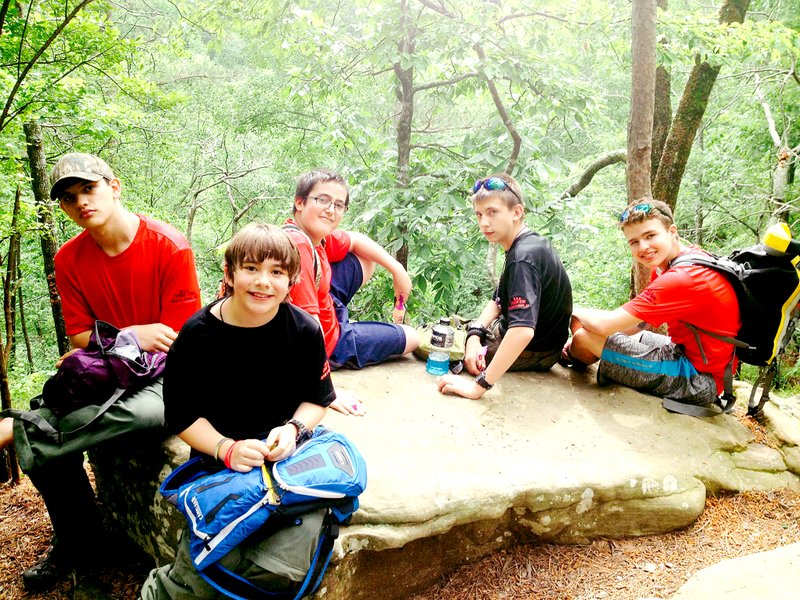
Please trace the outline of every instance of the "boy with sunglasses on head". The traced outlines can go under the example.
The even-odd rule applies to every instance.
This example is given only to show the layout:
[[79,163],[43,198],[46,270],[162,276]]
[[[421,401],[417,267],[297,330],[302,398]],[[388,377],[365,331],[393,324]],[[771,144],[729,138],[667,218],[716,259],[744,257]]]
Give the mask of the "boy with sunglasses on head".
[[[684,265],[670,269],[671,261],[683,253],[701,251],[681,242],[670,207],[663,202],[645,198],[627,207],[621,215],[620,226],[635,260],[652,270],[651,283],[635,298],[613,311],[578,308],[573,312],[573,338],[564,351],[564,361],[576,365],[598,362],[597,383],[616,382],[650,394],[688,404],[712,405],[724,388],[724,373],[729,364],[733,369],[733,345],[699,331],[693,332],[687,324],[724,336],[735,337],[740,327],[738,301],[730,282],[717,271],[698,265]],[[669,337],[640,329],[647,325],[657,327],[667,323]]]
[[[325,169],[317,169],[300,176],[296,187],[292,218],[287,220],[284,227],[299,249],[301,260],[300,280],[290,291],[289,300],[315,317],[321,325],[332,370],[347,367],[359,369],[413,351],[419,343],[418,334],[412,327],[381,322],[350,322],[347,305],[355,294],[372,275],[377,264],[388,270],[393,276],[395,297],[407,301],[413,285],[404,267],[378,244],[363,234],[337,229],[349,205],[349,189],[341,174]],[[347,414],[364,414],[360,403],[337,401],[331,407]]]
[[501,172],[476,182],[473,188],[472,203],[481,233],[491,242],[499,244],[506,252],[505,264],[497,290],[476,321],[471,324],[466,340],[465,363],[468,371],[477,377],[470,379],[448,374],[437,381],[439,391],[477,399],[495,384],[506,371],[547,371],[557,362],[567,338],[572,305],[572,292],[569,278],[558,256],[548,240],[527,228],[524,221],[524,206],[520,186],[514,178]]

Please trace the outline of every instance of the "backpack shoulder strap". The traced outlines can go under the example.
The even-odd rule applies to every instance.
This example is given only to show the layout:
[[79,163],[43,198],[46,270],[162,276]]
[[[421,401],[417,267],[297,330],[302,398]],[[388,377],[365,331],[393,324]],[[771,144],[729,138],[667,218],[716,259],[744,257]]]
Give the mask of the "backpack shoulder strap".
[[319,290],[321,281],[321,271],[319,263],[319,259],[313,242],[306,232],[296,225],[289,223],[285,223],[281,228],[288,231],[298,232],[304,236],[310,245],[313,259],[313,267],[315,278],[315,286],[317,290]]
[[127,391],[123,388],[117,388],[109,399],[104,402],[99,408],[96,414],[86,423],[70,431],[61,431],[56,429],[48,422],[34,411],[27,411],[11,409],[3,410],[0,416],[4,417],[13,417],[28,422],[35,426],[45,434],[50,439],[59,444],[63,444],[66,439],[73,437],[92,425]]

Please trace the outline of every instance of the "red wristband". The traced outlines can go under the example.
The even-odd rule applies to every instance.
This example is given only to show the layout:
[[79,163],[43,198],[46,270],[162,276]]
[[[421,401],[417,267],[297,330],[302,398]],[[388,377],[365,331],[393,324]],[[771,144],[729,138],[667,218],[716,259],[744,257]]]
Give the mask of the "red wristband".
[[226,468],[231,469],[231,459],[234,447],[239,443],[239,441],[235,441],[230,447],[226,453],[225,456],[224,461],[223,461]]

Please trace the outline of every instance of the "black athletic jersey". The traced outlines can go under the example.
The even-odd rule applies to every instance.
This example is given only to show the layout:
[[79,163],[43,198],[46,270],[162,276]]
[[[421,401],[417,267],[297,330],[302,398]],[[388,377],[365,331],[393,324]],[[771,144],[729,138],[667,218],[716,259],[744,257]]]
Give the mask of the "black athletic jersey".
[[563,265],[549,241],[535,231],[525,231],[516,238],[506,253],[505,265],[494,299],[500,310],[506,327],[528,327],[536,329],[534,336],[526,349],[533,351],[547,351],[561,349],[567,340],[569,325],[573,307],[570,281]]
[[245,328],[224,323],[210,313],[211,304],[198,311],[184,325],[169,351],[164,378],[165,419],[170,433],[180,433],[200,418],[204,417],[223,435],[236,439],[256,438],[263,439],[271,429],[291,419],[300,403],[309,402],[326,407],[336,398],[319,324],[305,311],[284,302],[271,322],[259,327]]

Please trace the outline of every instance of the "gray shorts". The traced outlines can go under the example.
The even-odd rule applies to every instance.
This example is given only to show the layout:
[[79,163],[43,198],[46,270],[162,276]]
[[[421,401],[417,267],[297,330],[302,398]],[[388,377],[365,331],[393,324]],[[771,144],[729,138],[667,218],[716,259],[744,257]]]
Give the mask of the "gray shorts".
[[633,336],[616,333],[607,338],[600,359],[597,375],[598,385],[614,382],[663,398],[669,398],[692,404],[704,405],[712,403],[717,399],[717,387],[714,379],[710,374],[698,372],[686,356],[681,346],[673,343],[669,337],[647,331],[643,331]]

